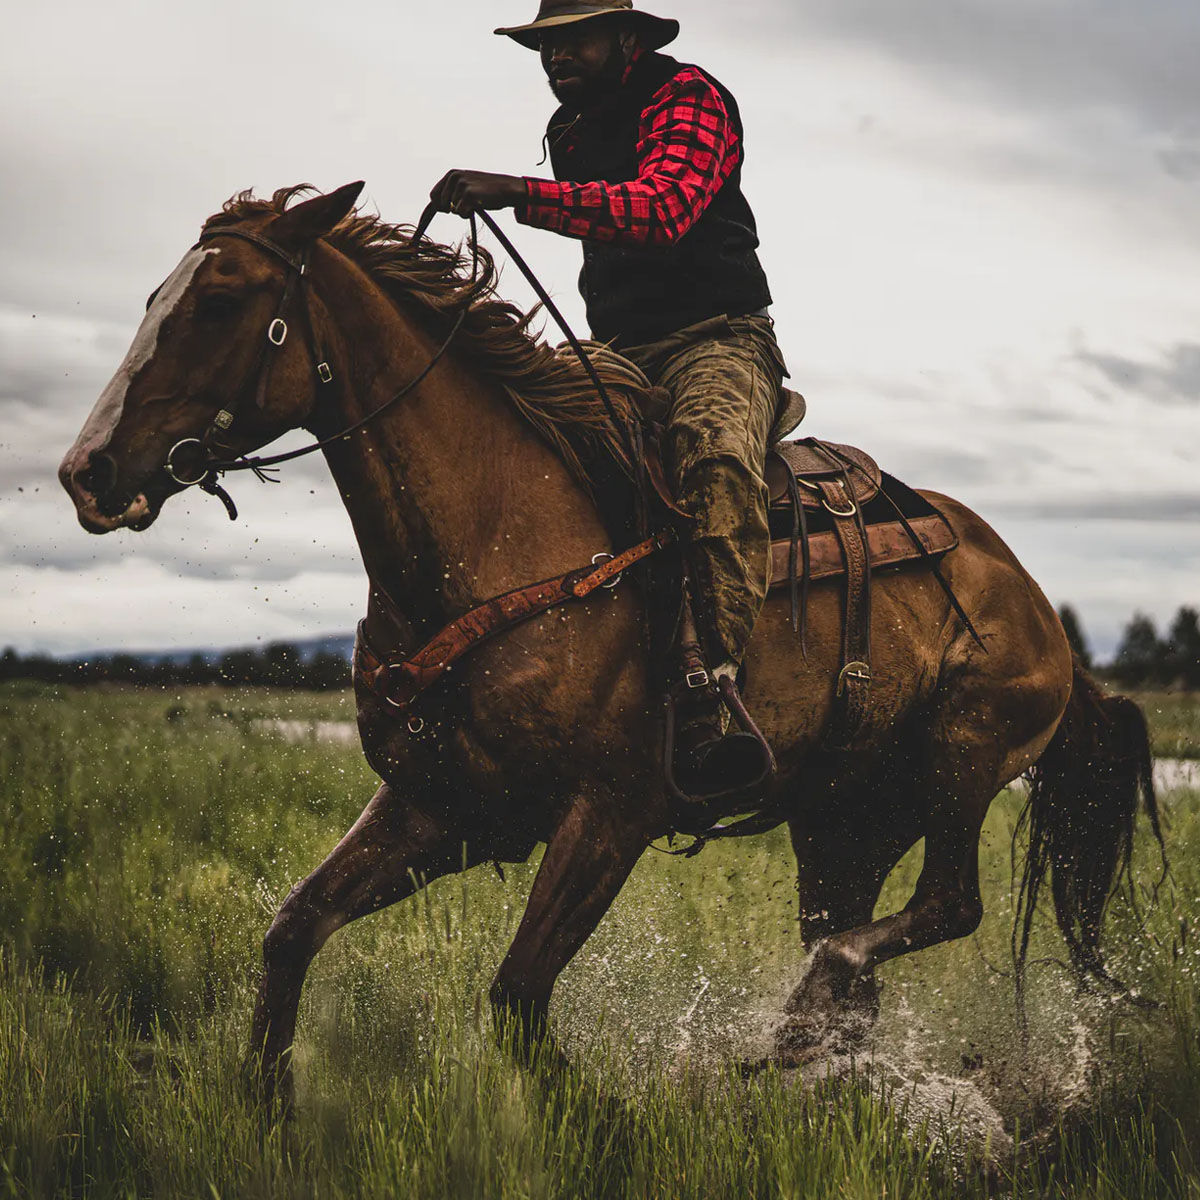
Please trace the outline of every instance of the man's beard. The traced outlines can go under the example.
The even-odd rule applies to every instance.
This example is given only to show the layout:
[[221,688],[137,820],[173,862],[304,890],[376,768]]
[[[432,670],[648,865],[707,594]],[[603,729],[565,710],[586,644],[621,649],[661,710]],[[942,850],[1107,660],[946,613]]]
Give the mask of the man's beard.
[[560,81],[550,78],[548,82],[551,90],[560,103],[570,111],[581,112],[596,107],[620,88],[626,68],[623,55],[615,49],[608,61],[597,75],[589,78],[573,77]]

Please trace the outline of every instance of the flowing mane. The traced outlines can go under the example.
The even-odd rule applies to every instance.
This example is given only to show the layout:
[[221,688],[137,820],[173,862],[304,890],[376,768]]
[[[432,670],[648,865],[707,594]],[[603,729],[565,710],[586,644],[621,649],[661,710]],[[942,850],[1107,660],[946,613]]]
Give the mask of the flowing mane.
[[[395,302],[411,312],[436,336],[443,336],[465,305],[468,313],[452,347],[460,359],[496,379],[515,408],[558,453],[578,480],[591,488],[601,459],[614,462],[628,472],[627,455],[603,404],[586,372],[572,354],[559,352],[529,332],[538,307],[526,314],[497,295],[498,271],[491,253],[480,246],[476,274],[472,279],[472,258],[465,244],[452,248],[424,239],[416,246],[411,245],[412,227],[386,223],[376,216],[354,212],[341,221],[325,240],[361,267]],[[268,201],[245,191],[234,196],[203,225],[206,230],[259,217],[281,215],[295,198],[316,189],[303,184],[277,190]],[[632,421],[635,403],[631,395],[646,385],[629,363],[592,342],[587,348],[619,415]]]

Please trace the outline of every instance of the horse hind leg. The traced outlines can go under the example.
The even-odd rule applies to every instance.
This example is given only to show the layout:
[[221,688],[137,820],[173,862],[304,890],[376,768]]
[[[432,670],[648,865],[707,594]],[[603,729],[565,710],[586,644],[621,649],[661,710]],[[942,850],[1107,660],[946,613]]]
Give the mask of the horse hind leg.
[[[832,937],[869,924],[886,877],[921,834],[912,805],[911,781],[893,778],[885,790],[878,793],[858,789],[854,795],[838,797],[823,821],[815,822],[811,816],[789,822],[792,845],[797,861],[798,914],[805,947],[812,952]],[[844,995],[837,1032],[839,1044],[861,1041],[875,1022],[879,1008],[879,991],[872,966],[857,974]],[[808,1002],[802,982],[792,993],[783,1010],[790,1017],[804,1012]],[[780,1032],[782,1043],[795,1036],[795,1025],[789,1018]],[[870,839],[863,841],[863,830],[873,831]]]
[[[972,787],[945,789],[935,800],[926,831],[926,859],[912,898],[901,912],[823,937],[815,946],[808,971],[785,1005],[786,1018],[776,1035],[776,1057],[790,1065],[831,1050],[840,1050],[860,1039],[876,1014],[875,968],[897,956],[970,934],[978,925],[983,913],[978,880],[978,841],[984,816],[998,786],[990,775]],[[876,896],[887,873],[880,862],[876,871],[860,875],[863,902],[872,887]]]
[[835,1030],[857,981],[883,963],[901,955],[973,933],[984,913],[979,888],[979,837],[988,808],[1002,787],[1038,758],[1050,740],[1065,706],[1070,677],[1069,658],[1008,658],[997,652],[961,675],[929,716],[915,774],[914,809],[925,830],[925,862],[912,898],[901,912],[827,937],[815,948],[809,971],[792,996],[789,1020],[781,1030],[776,1050],[785,1060],[805,1057]]
[[344,925],[408,897],[433,879],[482,861],[472,846],[465,848],[456,834],[412,804],[404,803],[384,783],[353,826],[317,870],[293,888],[279,910],[264,940],[262,976],[252,1023],[248,1071],[263,1098],[290,1104],[292,1092],[291,1052],[302,985],[311,962],[330,936]]

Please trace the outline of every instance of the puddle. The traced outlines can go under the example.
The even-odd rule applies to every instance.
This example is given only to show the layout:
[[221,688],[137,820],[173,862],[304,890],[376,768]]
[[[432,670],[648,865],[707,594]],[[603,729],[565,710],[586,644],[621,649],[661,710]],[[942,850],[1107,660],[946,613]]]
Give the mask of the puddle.
[[[356,723],[348,721],[289,720],[276,718],[254,720],[252,726],[256,732],[274,734],[289,742],[295,743],[313,740],[344,745],[358,745],[359,737]],[[1162,758],[1154,762],[1154,776],[1156,788],[1164,794],[1183,789],[1200,789],[1200,759],[1184,759]],[[1023,787],[1019,782],[1009,787]]]

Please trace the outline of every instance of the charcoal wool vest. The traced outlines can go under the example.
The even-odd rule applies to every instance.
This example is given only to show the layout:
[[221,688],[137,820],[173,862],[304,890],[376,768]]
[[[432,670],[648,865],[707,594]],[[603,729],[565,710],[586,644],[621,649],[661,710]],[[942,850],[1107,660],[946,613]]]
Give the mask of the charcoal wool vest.
[[[756,252],[759,242],[753,213],[741,190],[741,161],[690,229],[673,244],[662,246],[620,246],[585,240],[580,286],[594,338],[624,346],[642,344],[718,315],[745,315],[771,304],[770,290]],[[554,174],[559,181],[620,183],[636,179],[639,169],[637,150],[641,117],[657,92],[685,67],[663,54],[648,54],[637,61],[621,89],[600,107],[578,116],[562,108],[552,117],[547,134]],[[742,127],[737,102],[724,86],[704,73],[719,93],[741,145]]]

